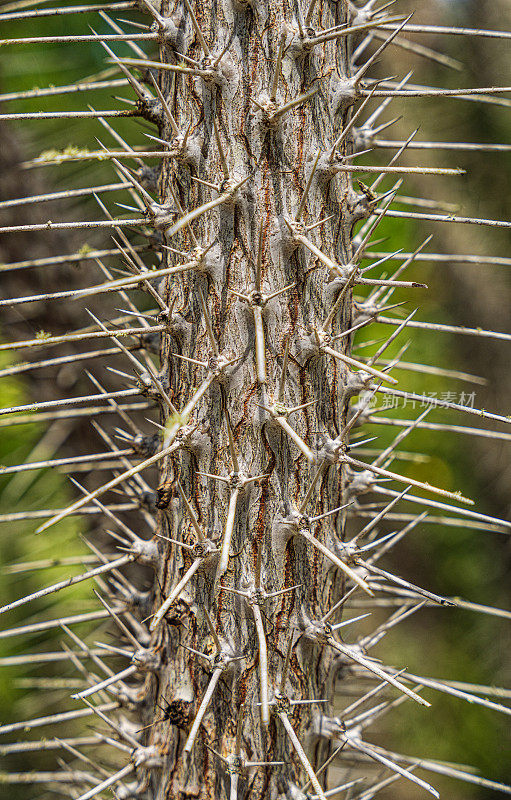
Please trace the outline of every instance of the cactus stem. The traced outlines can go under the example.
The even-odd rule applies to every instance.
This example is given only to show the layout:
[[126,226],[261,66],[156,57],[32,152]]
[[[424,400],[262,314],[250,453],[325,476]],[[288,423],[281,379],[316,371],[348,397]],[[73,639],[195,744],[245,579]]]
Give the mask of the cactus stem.
[[[509,690],[420,676],[382,664],[370,655],[398,625],[438,603],[508,619],[508,611],[430,592],[378,564],[409,533],[430,525],[508,533],[511,523],[463,507],[470,499],[398,473],[428,462],[427,454],[405,451],[416,429],[450,431],[507,442],[511,435],[430,421],[433,407],[509,422],[507,417],[475,408],[472,395],[450,401],[406,391],[392,375],[405,371],[482,384],[480,376],[415,362],[403,344],[405,329],[510,340],[511,334],[420,321],[393,292],[428,287],[403,272],[414,262],[511,266],[511,258],[449,255],[449,242],[426,254],[430,236],[413,252],[385,251],[387,229],[433,222],[507,229],[511,222],[460,215],[459,206],[402,187],[405,176],[449,178],[463,174],[456,164],[435,166],[434,152],[506,152],[511,146],[417,140],[418,129],[401,141],[400,106],[408,97],[443,107],[441,98],[511,108],[510,87],[500,86],[443,89],[394,76],[387,59],[400,50],[452,69],[462,66],[454,58],[415,42],[415,34],[511,39],[511,33],[414,24],[383,0],[345,0],[337,7],[312,0],[266,4],[260,0],[221,0],[214,15],[203,0],[161,5],[150,0],[40,10],[41,0],[9,0],[0,20],[34,25],[62,14],[66,35],[26,37],[22,44],[92,44],[104,61],[74,84],[50,85],[1,95],[3,101],[28,101],[30,109],[0,115],[0,123],[57,120],[61,129],[78,119],[99,122],[111,145],[44,150],[20,166],[28,187],[24,199],[0,201],[5,233],[27,233],[27,258],[0,266],[9,281],[27,286],[11,302],[14,325],[1,374],[50,381],[50,391],[0,410],[0,427],[53,423],[29,445],[26,463],[6,467],[0,475],[14,476],[7,494],[21,496],[38,470],[69,469],[74,499],[65,507],[0,515],[0,523],[39,520],[37,534],[74,515],[73,527],[101,521],[102,549],[82,535],[78,555],[27,560],[6,569],[7,574],[81,572],[1,607],[0,614],[64,589],[91,578],[102,608],[11,627],[1,637],[66,633],[62,649],[0,658],[0,667],[75,670],[71,677],[14,678],[18,688],[71,694],[85,703],[82,709],[1,726],[1,733],[61,724],[109,726],[109,734],[0,745],[0,754],[58,751],[62,771],[17,772],[3,781],[15,785],[46,782],[85,800],[112,790],[120,796],[197,794],[241,800],[242,795],[325,799],[342,791],[366,800],[399,778],[439,796],[429,783],[412,775],[417,767],[493,789],[510,789],[449,764],[409,758],[364,741],[368,728],[409,699],[426,707],[429,690],[509,715]],[[72,162],[112,174],[65,193],[45,191],[46,174],[73,172]],[[82,447],[78,456],[57,450],[85,418],[99,447]],[[99,98],[72,112],[65,104],[83,91],[113,92],[127,88],[105,111]],[[95,12],[108,34],[73,32],[68,15]],[[102,219],[76,222],[64,200],[97,201]],[[31,258],[39,231],[46,241],[69,241],[69,255]],[[20,311],[36,330],[50,300],[64,317],[26,340]],[[381,413],[399,400],[422,404],[412,420],[387,418]],[[360,776],[330,790],[327,769],[333,763]],[[399,429],[382,442],[361,426],[386,423]],[[351,791],[376,763],[388,776]],[[126,7],[144,13],[144,22],[107,16]],[[407,162],[417,150],[431,151],[424,166]],[[113,386],[89,374],[92,358]],[[45,224],[48,201],[65,205]],[[71,264],[80,270],[75,289],[67,282]],[[372,323],[388,325],[386,335],[364,331]],[[98,236],[113,236],[113,247],[100,249]],[[27,349],[33,363],[9,363]],[[111,645],[100,632],[106,623],[115,636]],[[91,625],[83,640],[75,631],[81,622]],[[91,323],[81,320],[91,296]],[[92,242],[75,242],[90,229]],[[72,475],[87,472],[83,487]],[[354,179],[366,172],[370,186]],[[347,698],[333,707],[338,690]]]

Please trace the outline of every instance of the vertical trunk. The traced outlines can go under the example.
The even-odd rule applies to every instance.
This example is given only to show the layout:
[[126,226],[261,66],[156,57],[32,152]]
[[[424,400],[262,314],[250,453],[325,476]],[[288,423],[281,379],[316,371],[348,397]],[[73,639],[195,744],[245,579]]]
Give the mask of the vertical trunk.
[[[153,618],[154,643],[160,646],[164,667],[149,686],[168,719],[151,729],[149,741],[164,748],[166,768],[153,774],[155,797],[221,798],[250,791],[250,798],[277,797],[308,780],[285,723],[289,720],[313,766],[318,767],[329,754],[314,733],[319,713],[328,713],[333,686],[335,653],[302,634],[309,620],[319,620],[342,595],[342,571],[300,533],[307,522],[299,514],[316,516],[343,505],[340,469],[323,469],[303,510],[299,511],[321,463],[317,452],[341,432],[345,416],[345,365],[318,349],[316,336],[343,284],[294,234],[302,234],[338,263],[348,263],[351,253],[350,183],[345,176],[333,178],[323,166],[314,172],[298,224],[292,227],[319,151],[329,152],[345,111],[332,106],[335,85],[349,71],[344,39],[301,50],[296,5],[287,3],[198,2],[193,9],[210,54],[206,53],[188,12],[164,8],[178,29],[173,46],[160,48],[163,62],[211,69],[196,76],[160,71],[161,89],[181,134],[176,137],[167,114],[160,133],[180,155],[164,169],[160,186],[161,207],[191,210],[218,198],[220,203],[182,227],[180,210],[163,229],[164,244],[184,252],[187,263],[199,255],[197,267],[169,280],[167,298],[172,311],[161,352],[162,379],[180,412],[196,390],[206,389],[192,408],[181,447],[164,466],[159,495],[161,535],[192,546],[204,537],[202,552],[161,539],[161,564],[155,614],[194,563],[198,567],[162,619]],[[341,511],[307,527],[331,551],[342,536],[343,517]],[[347,22],[346,3],[318,5],[323,30]],[[327,333],[333,336],[350,326],[350,294],[347,290]],[[284,767],[244,767],[243,761],[285,761]],[[203,697],[214,687],[211,699],[197,729]],[[285,685],[280,681],[291,639],[290,661]],[[168,433],[174,420],[167,406],[162,421]],[[284,114],[278,109],[302,95],[304,99]],[[183,258],[168,250],[169,265],[183,263]],[[288,700],[315,700],[328,703],[288,705]],[[197,533],[183,497],[188,501],[201,530]],[[330,217],[308,234],[303,228]],[[203,555],[212,544],[219,552]],[[305,405],[288,417],[286,410]]]
[[[487,225],[493,232],[506,221],[445,214],[443,203],[377,190],[394,173],[458,175],[458,170],[394,164],[412,146],[487,149],[474,143],[378,139],[394,122],[377,121],[394,96],[490,101],[493,107],[509,87],[468,90],[463,81],[454,94],[382,78],[373,94],[364,76],[389,44],[455,67],[443,52],[414,43],[413,35],[450,33],[474,38],[483,30],[399,27],[385,9],[348,0],[137,0],[153,30],[133,19],[134,34],[102,14],[114,34],[89,33],[2,40],[2,47],[64,44],[73,50],[92,39],[124,75],[107,71],[85,82],[3,94],[16,103],[56,97],[56,110],[1,113],[0,122],[33,121],[36,126],[58,118],[63,128],[74,119],[98,117],[116,142],[115,151],[70,145],[64,151],[45,150],[22,169],[101,159],[123,175],[120,187],[116,182],[44,195],[39,191],[21,204],[2,205],[16,223],[32,204],[40,223],[0,225],[0,233],[20,235],[23,260],[4,265],[7,274],[41,267],[41,289],[60,289],[0,301],[29,326],[40,304],[64,302],[71,329],[68,335],[30,332],[4,344],[28,362],[0,371],[5,376],[30,373],[33,366],[55,375],[55,392],[68,389],[68,397],[0,408],[14,424],[113,413],[112,426],[94,425],[107,450],[1,468],[0,478],[54,468],[94,473],[67,508],[53,508],[45,490],[44,505],[26,517],[40,520],[38,534],[75,514],[95,516],[101,510],[105,552],[90,544],[94,565],[1,605],[0,616],[39,603],[51,617],[2,631],[1,639],[36,634],[45,652],[1,657],[0,666],[44,669],[62,663],[65,681],[45,672],[18,685],[38,689],[37,716],[0,726],[0,733],[17,739],[0,745],[0,753],[21,761],[32,752],[39,768],[0,776],[7,785],[47,784],[80,800],[92,800],[110,789],[122,800],[325,800],[326,765],[340,750],[343,776],[367,779],[358,799],[375,795],[400,777],[439,797],[412,769],[418,767],[509,794],[509,788],[448,760],[417,759],[366,740],[366,728],[407,699],[429,705],[419,693],[423,687],[508,715],[505,690],[381,667],[371,652],[396,625],[427,604],[453,605],[450,596],[437,595],[375,564],[384,554],[425,519],[425,514],[395,511],[396,502],[432,509],[428,524],[462,527],[464,537],[461,564],[468,563],[465,532],[473,528],[507,532],[511,524],[465,507],[472,503],[459,492],[436,487],[436,459],[415,478],[414,457],[400,445],[416,429],[488,434],[478,428],[423,421],[430,406],[490,419],[510,421],[459,396],[405,391],[405,381],[373,413],[398,398],[421,409],[411,420],[373,417],[367,404],[384,382],[397,380],[376,368],[417,371],[436,378],[479,380],[442,367],[379,358],[406,328],[506,338],[501,333],[401,318],[393,291],[425,284],[395,279],[419,256],[426,239],[390,276],[364,277],[401,253],[364,251],[377,225],[387,215],[403,219]],[[97,252],[85,241],[76,253],[32,258],[33,234],[111,232],[118,249]],[[2,20],[25,26],[48,17],[125,10],[130,2],[48,9],[35,0],[33,13],[22,10],[33,0],[15,0],[3,9]],[[359,423],[383,422],[403,428],[366,463],[347,454],[349,428]],[[105,357],[122,389],[106,387],[93,375],[94,392],[79,394],[60,382],[58,369]],[[109,91],[128,82],[139,100],[128,109],[59,110],[60,96]],[[50,610],[54,594],[97,580],[102,608],[76,614]],[[93,194],[100,201],[101,219],[49,220],[45,204]],[[139,116],[160,132],[149,152],[125,141],[107,120]],[[372,322],[390,326],[390,334],[359,362],[348,356],[351,330]],[[347,628],[353,645],[344,642],[339,618],[346,598],[355,608],[375,610],[375,628]],[[352,155],[351,122],[357,145],[394,150],[391,163],[381,167],[346,163]],[[82,556],[37,558],[6,569],[13,575],[74,566]],[[93,262],[70,292],[59,276],[46,288],[48,274],[67,260]],[[128,191],[139,207],[115,218],[98,195]],[[346,170],[351,168],[379,175],[369,188],[354,192]],[[133,585],[134,561],[157,573],[148,592]],[[86,704],[63,712],[45,692],[78,690],[71,699]],[[97,641],[97,623],[112,615],[117,643]],[[145,413],[154,401],[164,435],[147,435]],[[460,608],[505,618],[506,611],[457,598]],[[51,637],[62,625],[74,649],[51,653]],[[354,500],[354,535],[344,535],[346,500]],[[386,98],[368,117],[365,100],[351,116],[351,107],[362,98]],[[333,712],[334,677],[342,676],[340,711]],[[118,292],[123,307],[105,324],[108,304]],[[50,358],[54,345],[73,345],[69,358]],[[146,289],[151,299],[138,310],[130,293]],[[70,626],[94,623],[86,642]],[[47,756],[67,765],[59,772],[47,769]],[[382,536],[381,523],[398,522],[398,530]],[[124,232],[135,230],[145,238],[135,246]],[[392,201],[423,211],[390,211]],[[363,590],[378,597],[351,600],[351,592]],[[375,502],[355,504],[359,494],[375,494]],[[480,269],[487,257],[461,256]],[[413,459],[409,469],[392,466],[394,459]],[[0,522],[16,522],[21,515],[0,514]],[[160,471],[157,494],[152,489],[156,464]],[[352,240],[353,223],[368,220]],[[359,398],[346,423],[349,398]],[[446,263],[429,250],[426,259]],[[98,257],[116,257],[108,267]]]

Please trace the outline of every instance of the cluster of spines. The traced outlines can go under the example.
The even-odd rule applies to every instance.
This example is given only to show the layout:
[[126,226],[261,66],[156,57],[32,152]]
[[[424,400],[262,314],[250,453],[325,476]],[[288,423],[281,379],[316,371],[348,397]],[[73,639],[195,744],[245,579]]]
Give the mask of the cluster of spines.
[[[219,682],[245,658],[222,628],[220,606],[227,606],[226,594],[237,599],[256,630],[257,710],[244,703],[238,720],[227,720],[227,751],[221,741],[202,745],[218,759],[214,768],[226,776],[230,798],[241,797],[241,782],[252,769],[282,770],[284,777],[301,771],[307,776],[301,790],[286,777],[278,786],[283,795],[325,797],[326,762],[349,751],[351,761],[370,759],[395,773],[354,795],[367,799],[401,776],[436,794],[434,788],[414,774],[416,763],[363,740],[364,728],[408,697],[426,705],[419,692],[425,686],[507,713],[507,706],[486,699],[484,693],[380,666],[366,654],[398,622],[428,603],[450,604],[452,600],[427,591],[381,568],[375,562],[425,517],[396,513],[393,509],[403,499],[449,514],[429,520],[501,530],[510,525],[466,508],[410,495],[412,487],[462,503],[463,496],[408,478],[388,469],[399,452],[395,449],[413,429],[435,425],[425,421],[428,409],[414,421],[393,421],[404,429],[369,464],[350,455],[367,441],[349,441],[349,436],[362,423],[382,420],[370,406],[373,396],[382,393],[421,400],[421,396],[394,388],[390,369],[403,366],[400,356],[385,363],[380,356],[405,328],[457,329],[386,316],[394,288],[412,288],[424,285],[396,279],[416,259],[438,256],[421,252],[427,242],[410,254],[371,252],[376,261],[361,270],[360,264],[379,224],[386,216],[505,226],[505,222],[391,209],[400,185],[380,196],[376,187],[387,174],[458,174],[459,170],[396,166],[397,157],[415,142],[390,142],[376,138],[387,125],[375,124],[392,97],[452,96],[505,104],[496,94],[510,90],[506,87],[433,91],[406,82],[379,81],[373,87],[362,79],[388,45],[416,47],[402,37],[406,30],[421,32],[408,18],[391,18],[371,3],[357,9],[350,3],[346,22],[326,30],[313,29],[314,3],[287,20],[277,50],[273,80],[266,93],[253,97],[261,125],[272,134],[288,113],[301,108],[318,94],[317,86],[284,101],[276,98],[283,58],[304,59],[324,44],[366,34],[385,39],[363,65],[341,76],[332,94],[333,114],[342,130],[325,151],[318,150],[306,175],[296,212],[285,210],[269,249],[288,260],[297,251],[308,253],[329,272],[331,297],[325,304],[326,312],[313,327],[285,339],[269,379],[263,312],[266,304],[295,290],[297,281],[265,290],[263,281],[263,241],[266,233],[262,221],[254,239],[254,282],[246,287],[227,288],[241,306],[247,309],[254,330],[250,371],[255,375],[258,424],[270,431],[268,440],[283,439],[290,460],[288,478],[298,455],[309,476],[303,497],[284,489],[279,513],[266,533],[283,553],[291,539],[305,540],[324,559],[322,576],[333,566],[339,599],[316,619],[290,604],[285,651],[269,654],[265,601],[302,589],[300,583],[266,591],[263,562],[269,566],[261,537],[253,542],[253,573],[235,576],[243,579],[237,587],[225,580],[233,553],[232,542],[245,488],[266,483],[272,473],[253,474],[238,452],[236,430],[229,417],[229,378],[241,355],[221,352],[211,303],[195,285],[195,319],[206,342],[207,360],[168,350],[189,323],[181,311],[175,311],[168,277],[213,274],[210,254],[214,242],[201,244],[193,226],[223,208],[232,210],[247,199],[242,191],[253,176],[233,174],[215,115],[209,122],[222,178],[193,175],[197,182],[217,196],[184,211],[173,177],[164,185],[159,203],[151,195],[157,189],[154,176],[141,159],[146,155],[195,167],[201,159],[191,122],[183,133],[164,94],[166,72],[200,79],[215,97],[226,79],[222,62],[230,43],[213,55],[191,4],[186,0],[180,14],[202,50],[201,59],[191,59],[177,49],[178,25],[144,0],[143,9],[153,17],[152,32],[128,35],[108,19],[115,33],[101,36],[31,37],[25,41],[101,41],[124,79],[104,82],[112,87],[129,83],[137,95],[137,110],[3,114],[3,120],[97,116],[122,147],[76,157],[109,159],[120,182],[79,191],[92,193],[128,188],[138,207],[129,219],[115,219],[100,200],[106,220],[6,226],[3,232],[109,228],[115,231],[117,248],[84,254],[95,259],[107,281],[88,288],[8,299],[2,305],[71,300],[118,292],[127,308],[107,326],[92,313],[93,327],[66,336],[46,336],[3,345],[4,350],[48,347],[95,339],[110,341],[113,347],[79,355],[85,362],[122,352],[135,374],[120,375],[132,385],[112,392],[91,375],[95,394],[4,408],[3,415],[38,411],[38,419],[58,420],[61,408],[92,416],[105,410],[119,415],[127,430],[116,431],[126,447],[120,450],[108,432],[94,423],[109,450],[81,457],[49,460],[6,469],[6,474],[49,466],[97,467],[99,461],[115,462],[115,477],[88,491],[75,481],[83,496],[65,510],[42,510],[40,532],[72,514],[102,513],[117,526],[108,533],[126,552],[104,554],[90,544],[99,565],[6,605],[1,613],[94,578],[114,604],[97,595],[103,607],[94,619],[111,618],[126,643],[120,648],[102,644],[98,652],[67,627],[87,614],[29,626],[33,631],[62,624],[79,651],[65,654],[81,672],[85,686],[73,696],[87,708],[29,722],[33,727],[95,713],[116,735],[97,735],[93,743],[101,742],[129,755],[131,760],[112,775],[76,748],[91,742],[57,740],[39,745],[43,749],[64,749],[96,771],[64,769],[57,778],[53,773],[32,775],[32,779],[70,783],[70,795],[85,800],[115,786],[117,796],[152,795],[169,756],[164,737],[151,738],[155,728],[164,722],[185,732],[179,758],[185,763],[198,747],[197,737]],[[211,390],[217,392],[229,470],[226,475],[196,471],[197,477],[226,484],[228,497],[220,530],[206,530],[182,486],[175,455],[200,451],[203,421],[196,414]],[[185,646],[210,666],[211,676],[200,694],[184,699],[190,686],[183,686],[183,698],[164,699],[146,733],[109,713],[123,706],[146,718],[164,672],[174,668],[162,659],[163,645],[158,636],[164,621],[170,628],[199,615],[207,634],[201,651]],[[310,360],[327,355],[341,366],[340,393],[345,411],[353,397],[361,396],[337,434],[321,429],[313,438],[301,422],[295,427],[287,420],[318,400],[285,406],[291,358],[295,372]],[[329,648],[337,655],[331,667],[350,671],[361,681],[375,676],[380,681],[335,718],[319,711],[331,698],[287,696],[289,673],[298,640],[317,653]],[[344,242],[346,263],[315,243],[311,232],[330,221],[331,215],[307,225],[302,220],[310,191],[338,175],[378,172],[373,185],[355,193],[349,181],[348,231],[357,220],[366,220],[352,242]],[[373,632],[346,646],[335,631],[362,617],[334,624],[329,621],[345,606],[356,607],[352,595],[359,590],[372,597],[362,605],[376,603],[373,594],[392,599],[399,609]],[[263,741],[270,717],[280,720],[288,746],[284,761],[258,753],[249,757],[243,714],[260,717]],[[155,569],[165,584],[162,562],[173,554],[172,574],[181,576],[166,597],[140,592],[119,569],[136,561]],[[140,116],[158,126],[160,137],[151,137],[163,150],[134,150],[105,122],[109,116]],[[395,328],[372,358],[356,359],[347,352],[352,333],[375,320]],[[344,496],[342,505],[306,516],[333,467],[342,469]],[[202,376],[181,405],[175,400],[179,387],[170,379],[165,365],[176,359],[195,368],[189,374]],[[336,532],[341,533],[343,512],[370,519],[349,541],[320,537],[321,521],[334,518]],[[198,572],[205,570],[216,601],[217,621],[207,608],[198,609],[188,594]],[[368,167],[351,164],[363,146],[397,148],[388,167]],[[143,235],[160,249],[161,266],[148,270],[143,257],[144,246],[134,246],[123,230],[142,225]],[[129,412],[148,409],[156,401],[162,415],[162,436],[144,435]],[[338,747],[314,770],[307,752],[313,739],[334,742]],[[509,789],[475,777],[471,773],[429,761],[419,762],[423,768],[463,777],[491,788]],[[118,513],[139,508],[152,538],[144,540]],[[139,312],[127,292],[143,288],[158,308],[149,314]],[[120,254],[130,275],[118,279],[99,259],[105,255]],[[505,416],[446,401],[441,406],[507,423]],[[393,277],[370,278],[365,273],[399,257],[403,259]],[[398,700],[386,700],[349,716],[391,685],[403,693]],[[130,658],[130,665],[115,674],[101,656],[109,652]],[[106,42],[129,41],[137,58],[118,58]],[[158,492],[141,475],[154,464],[162,467]],[[160,43],[160,60],[148,59],[136,41]],[[104,504],[103,495],[122,486],[128,503]],[[362,126],[355,127],[368,102],[374,98],[385,98]],[[396,519],[406,525],[388,536],[378,536],[378,525]],[[255,1],[249,10],[232,3],[235,14],[252,14],[256,25],[263,13]],[[350,323],[338,332],[331,328],[340,311],[350,308]],[[359,497],[371,493],[384,495],[385,505],[360,505]],[[160,371],[148,354],[159,352],[156,335],[166,340]],[[351,292],[360,284],[374,287],[366,300],[352,300]],[[314,706],[314,711],[292,724],[293,706]],[[154,676],[145,681],[142,691],[124,682],[133,675]],[[68,355],[22,367],[59,366],[70,359]],[[460,329],[461,333],[509,338],[505,333]],[[466,428],[465,432],[504,438],[509,435]],[[86,670],[80,660],[85,654],[100,671]],[[35,203],[60,199],[57,192],[32,199]],[[384,488],[381,481],[398,481],[403,491]],[[4,746],[4,752],[24,751],[23,743]],[[295,728],[307,726],[307,741],[300,741]],[[20,730],[26,723],[3,726],[2,733]],[[128,169],[122,161],[135,158],[139,169]],[[368,43],[363,37],[354,56],[360,57]],[[440,61],[440,55],[417,47],[418,52]],[[187,245],[184,264],[175,243]],[[133,3],[112,4],[107,10],[133,7]],[[358,779],[349,780],[338,791],[356,786]],[[18,366],[4,369],[5,376],[20,371]],[[141,81],[129,70],[134,67],[145,77]],[[171,138],[161,139],[162,128],[171,132]],[[279,376],[274,394],[267,388]],[[86,698],[98,692],[95,706]]]

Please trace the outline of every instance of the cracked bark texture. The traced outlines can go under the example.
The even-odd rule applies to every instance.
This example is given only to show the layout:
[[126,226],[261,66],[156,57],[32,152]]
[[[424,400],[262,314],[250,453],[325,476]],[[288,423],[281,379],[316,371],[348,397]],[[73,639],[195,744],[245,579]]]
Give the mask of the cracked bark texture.
[[[292,46],[285,51],[275,100],[277,108],[316,87],[318,92],[270,126],[252,98],[263,104],[270,93],[282,33],[288,46],[297,33],[294,3],[200,2],[192,5],[214,60],[225,48],[215,81],[166,72],[160,86],[181,133],[190,130],[185,151],[162,172],[159,202],[175,208],[175,195],[183,209],[194,209],[219,195],[194,179],[211,182],[223,190],[227,177],[234,182],[248,179],[233,197],[191,223],[200,248],[210,248],[199,268],[167,281],[167,299],[173,310],[161,347],[161,377],[180,410],[208,376],[214,354],[200,300],[203,295],[220,355],[235,360],[216,377],[192,412],[186,446],[163,466],[159,494],[159,533],[192,545],[197,540],[175,484],[178,477],[206,536],[220,548],[237,479],[228,440],[229,419],[240,473],[263,478],[240,489],[227,570],[221,575],[218,557],[210,557],[186,586],[152,636],[165,664],[158,677],[148,679],[147,688],[171,718],[152,728],[150,738],[167,756],[163,771],[150,774],[155,797],[221,798],[229,795],[229,773],[206,744],[227,758],[234,750],[238,716],[242,714],[242,754],[245,759],[286,761],[283,768],[255,767],[239,776],[239,797],[276,798],[307,780],[280,719],[272,712],[268,726],[260,724],[260,651],[252,606],[245,599],[222,588],[244,589],[254,583],[258,549],[261,553],[263,590],[269,593],[299,585],[293,590],[260,603],[267,645],[270,701],[277,688],[292,629],[297,628],[285,693],[293,699],[328,699],[327,704],[291,706],[290,720],[316,769],[328,757],[330,744],[313,734],[317,712],[331,713],[336,652],[299,636],[305,620],[321,618],[342,595],[342,572],[300,535],[286,535],[287,527],[278,523],[301,504],[316,468],[265,409],[275,403],[287,346],[289,351],[282,401],[287,408],[312,403],[289,417],[291,425],[314,452],[324,436],[338,437],[346,417],[345,365],[311,347],[311,334],[322,325],[342,285],[306,248],[291,241],[286,221],[294,218],[319,148],[326,151],[349,112],[332,106],[335,87],[349,69],[345,38],[300,53]],[[308,236],[340,263],[350,263],[353,195],[348,175],[329,178],[317,171],[301,219],[306,226],[335,214]],[[208,611],[219,637],[239,659],[222,673],[189,756],[181,751],[212,674],[210,666],[190,650],[215,652],[204,610]],[[291,285],[287,291],[264,304],[262,315],[265,336],[266,382],[257,381],[254,307],[231,292],[247,295],[254,290],[260,231],[262,239],[261,291],[267,295]],[[184,64],[175,51],[202,63],[205,56],[187,11],[171,5],[161,10],[176,24],[175,49],[160,47],[161,61]],[[162,564],[153,612],[157,610],[192,563],[188,551],[161,539]],[[319,480],[305,513],[313,516],[338,507],[343,503],[342,470],[335,465]],[[311,532],[331,549],[344,532],[341,512],[311,526]],[[317,4],[321,29],[347,22],[345,2]],[[329,332],[336,334],[350,327],[351,304],[348,292]],[[178,237],[163,236],[165,243],[188,253],[195,246],[186,227]],[[199,472],[230,477],[231,484],[200,476]],[[229,176],[222,165],[214,123],[225,155]],[[169,124],[161,125],[160,137],[175,139]],[[169,265],[182,261],[167,250]],[[206,362],[206,368],[179,357]],[[170,424],[166,408],[161,423]]]

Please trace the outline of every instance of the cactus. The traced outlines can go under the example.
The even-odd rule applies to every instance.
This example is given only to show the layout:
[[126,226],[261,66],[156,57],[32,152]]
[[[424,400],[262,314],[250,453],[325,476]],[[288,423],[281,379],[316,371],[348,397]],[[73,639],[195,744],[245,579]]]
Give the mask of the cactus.
[[[4,376],[77,364],[89,367],[93,390],[4,407],[2,415],[36,414],[41,421],[90,418],[105,451],[39,460],[24,469],[85,466],[90,478],[62,508],[41,508],[37,533],[49,538],[56,523],[94,519],[101,527],[83,572],[40,587],[0,608],[3,615],[85,582],[98,585],[96,611],[37,621],[29,627],[42,633],[62,625],[66,633],[65,661],[77,669],[73,699],[55,714],[0,727],[3,736],[34,726],[50,732],[38,741],[5,743],[3,755],[43,750],[51,767],[4,777],[9,783],[43,783],[80,800],[113,794],[118,798],[300,799],[339,796],[369,800],[397,780],[439,797],[429,773],[452,776],[489,790],[511,793],[511,788],[460,766],[400,754],[372,741],[370,726],[403,702],[429,707],[435,691],[509,715],[491,689],[417,675],[403,667],[399,651],[385,665],[372,652],[393,626],[428,605],[455,606],[509,617],[507,612],[434,593],[401,577],[396,563],[384,569],[379,560],[413,530],[434,523],[507,533],[511,523],[478,512],[461,492],[422,481],[394,465],[401,444],[415,429],[452,430],[427,418],[437,404],[467,417],[464,433],[505,440],[510,434],[469,426],[475,416],[505,425],[507,417],[456,399],[428,400],[394,377],[422,369],[392,349],[408,331],[441,330],[505,340],[508,334],[420,321],[392,297],[396,291],[410,304],[428,288],[410,275],[420,260],[443,261],[424,238],[408,252],[380,250],[382,222],[392,218],[511,227],[506,221],[470,218],[413,198],[414,211],[400,210],[406,176],[459,175],[457,167],[412,165],[407,157],[417,140],[383,140],[389,104],[427,95],[508,104],[503,87],[438,89],[413,84],[410,76],[380,77],[377,63],[387,70],[402,47],[450,69],[453,59],[418,42],[412,33],[511,39],[510,33],[423,25],[387,4],[265,2],[248,0],[154,2],[142,0],[56,10],[14,2],[0,16],[3,21],[32,20],[30,38],[4,40],[4,47],[90,42],[104,53],[106,70],[87,82],[2,96],[3,101],[54,99],[52,110],[2,113],[3,124],[89,119],[98,123],[98,145],[47,149],[25,166],[31,170],[85,162],[101,181],[75,193],[97,199],[95,218],[71,217],[68,190],[41,193],[23,201],[40,216],[4,225],[0,232],[11,237],[55,237],[56,253],[4,264],[6,274],[45,271],[37,292],[25,290],[0,302],[5,308],[42,308],[66,311],[65,333],[48,330],[0,346],[30,363],[4,368]],[[375,455],[360,427],[381,422],[382,400],[415,400],[419,413],[411,420],[385,419],[397,432]],[[98,10],[109,32],[31,36],[46,17],[59,13],[82,20]],[[127,108],[97,108],[95,93],[131,90]],[[378,324],[372,356],[353,350],[355,335]],[[52,279],[55,266],[80,262],[78,286]],[[59,110],[59,95],[78,91],[84,95],[81,110]],[[56,723],[77,719],[95,727],[63,738]],[[46,220],[46,201],[58,202],[62,218]],[[97,621],[116,637],[97,644]],[[92,623],[86,637],[73,629],[80,622]],[[329,781],[329,765],[336,765],[339,786]],[[110,365],[108,386],[97,362]],[[120,211],[110,199],[123,192]],[[392,153],[383,165],[377,148]]]

